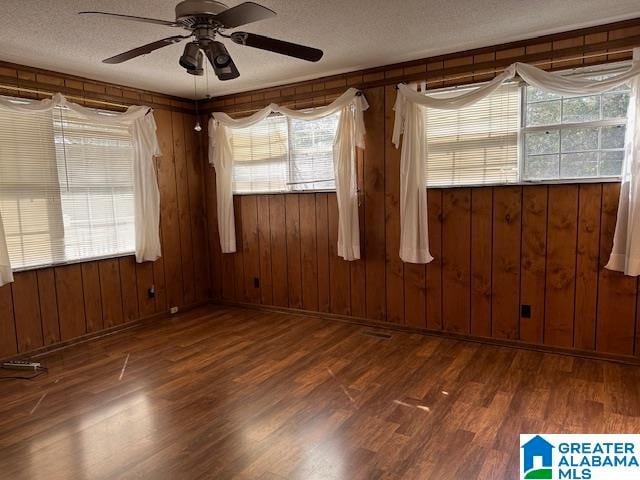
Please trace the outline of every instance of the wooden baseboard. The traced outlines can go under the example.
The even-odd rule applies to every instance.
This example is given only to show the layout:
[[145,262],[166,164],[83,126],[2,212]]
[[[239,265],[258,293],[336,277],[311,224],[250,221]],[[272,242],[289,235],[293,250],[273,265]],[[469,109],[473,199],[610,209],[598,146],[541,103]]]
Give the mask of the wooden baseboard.
[[[173,316],[169,311],[166,311],[137,319],[132,321],[110,327],[106,329],[86,334],[72,339],[41,347],[27,352],[23,352],[4,358],[0,358],[0,362],[15,359],[23,359],[28,358],[32,359],[77,345],[125,331],[138,328],[148,323]],[[180,307],[178,315],[206,305],[210,305],[211,301],[207,300]]]
[[307,316],[388,330],[422,334],[428,336],[433,336],[503,347],[514,348],[543,352],[597,360],[601,360],[632,365],[640,365],[640,357],[614,354],[569,348],[534,344],[515,340],[489,338],[409,326],[377,321],[363,318],[331,313],[311,311],[286,307],[272,306],[238,302],[231,302],[219,300],[212,300],[212,304],[264,311]]

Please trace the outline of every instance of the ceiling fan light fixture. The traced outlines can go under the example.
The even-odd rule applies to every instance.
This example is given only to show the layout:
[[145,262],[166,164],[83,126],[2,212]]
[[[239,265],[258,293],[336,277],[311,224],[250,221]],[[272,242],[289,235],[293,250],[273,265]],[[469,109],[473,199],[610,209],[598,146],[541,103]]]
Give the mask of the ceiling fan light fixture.
[[187,74],[188,73],[192,75],[200,76],[204,75],[204,56],[202,52],[203,51],[198,51],[197,57],[196,68],[192,68],[186,67]]
[[209,44],[210,57],[214,66],[221,68],[228,66],[232,61],[229,53],[225,46],[220,41],[214,41]]
[[239,77],[239,72],[224,44],[218,41],[211,41],[205,47],[205,53],[210,62],[217,77],[222,81],[234,79]]
[[[185,45],[184,51],[181,57],[180,56],[179,64],[183,67],[188,70],[197,70],[199,65],[198,64],[200,49],[200,45],[196,42],[190,42]],[[202,65],[200,62],[200,66]]]

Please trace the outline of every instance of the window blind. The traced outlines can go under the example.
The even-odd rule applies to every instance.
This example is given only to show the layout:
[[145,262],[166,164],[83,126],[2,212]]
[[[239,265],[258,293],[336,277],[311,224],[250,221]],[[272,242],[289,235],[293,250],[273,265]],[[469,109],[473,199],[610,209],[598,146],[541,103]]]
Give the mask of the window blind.
[[[474,184],[509,183],[518,181],[518,133],[520,121],[520,87],[516,82],[503,85],[492,94],[471,106],[456,110],[446,110],[423,108],[423,115],[426,132],[425,139],[428,159],[426,163],[426,182],[428,186],[472,185]],[[449,92],[434,92],[429,95],[445,97]]]
[[114,126],[86,120],[66,108],[57,107],[46,113],[23,113],[0,110],[0,204],[11,262],[14,269],[22,269],[80,260],[130,253],[135,249],[133,184],[133,154],[130,136],[127,127]]
[[131,252],[135,250],[133,159],[131,138],[127,127],[90,121],[65,108],[57,108],[54,114],[54,128],[63,217],[65,248],[65,259],[69,261]]
[[279,115],[273,115],[251,127],[232,130],[231,140],[234,162],[233,172],[234,178],[234,192],[240,193],[257,192],[279,192],[287,190],[287,169],[288,147],[287,122],[286,117]]
[[251,127],[240,129],[232,129],[231,142],[234,161],[233,171],[234,181],[233,192],[239,193],[282,192],[293,191],[335,189],[335,181],[333,157],[333,145],[340,116],[339,112],[324,118],[312,121],[289,119],[281,115],[273,115]]
[[340,112],[317,120],[309,121],[289,119],[289,143],[290,147],[289,162],[289,183],[292,190],[304,190],[335,189],[335,179],[333,155],[333,146],[340,116]]

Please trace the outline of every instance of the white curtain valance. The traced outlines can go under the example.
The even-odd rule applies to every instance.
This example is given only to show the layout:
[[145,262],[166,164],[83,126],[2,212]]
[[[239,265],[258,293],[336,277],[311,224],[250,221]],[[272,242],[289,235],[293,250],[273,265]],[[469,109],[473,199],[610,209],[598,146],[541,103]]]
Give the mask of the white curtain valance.
[[[123,113],[100,112],[69,101],[61,93],[56,93],[49,99],[28,102],[12,101],[6,98],[0,98],[0,108],[26,114],[49,111],[57,107],[66,107],[88,120],[108,124],[127,125],[132,138],[134,173],[134,194],[136,250],[136,260],[140,262],[157,260],[161,255],[159,228],[160,197],[153,157],[161,155],[156,132],[157,128],[152,110],[145,106],[131,106]],[[4,231],[0,216],[0,286],[13,281]]]
[[395,118],[392,140],[397,149],[402,145],[400,172],[401,228],[400,256],[403,261],[413,263],[428,263],[433,259],[429,252],[426,189],[422,176],[429,154],[426,150],[425,129],[429,128],[428,117],[422,115],[421,106],[436,109],[457,110],[471,105],[488,96],[503,84],[517,76],[528,84],[551,93],[562,95],[589,95],[602,93],[632,80],[632,97],[628,113],[625,155],[625,172],[629,172],[629,186],[623,182],[616,234],[615,252],[626,249],[627,254],[612,260],[607,268],[618,269],[629,262],[623,261],[632,251],[636,251],[633,269],[625,267],[624,272],[636,271],[635,275],[640,274],[640,229],[632,227],[640,221],[640,193],[640,122],[636,117],[640,111],[638,107],[638,93],[633,90],[640,88],[640,62],[638,56],[639,49],[634,49],[634,63],[626,71],[603,80],[571,78],[542,70],[532,65],[515,63],[506,68],[502,73],[486,84],[467,92],[434,97],[425,94],[408,85],[399,84],[394,108]]
[[338,112],[342,112],[333,147],[334,168],[336,179],[336,191],[339,214],[338,243],[338,255],[347,260],[360,259],[360,252],[356,160],[356,147],[363,149],[365,145],[365,131],[363,113],[369,106],[365,98],[358,90],[351,88],[329,105],[311,110],[294,110],[275,104],[271,104],[247,117],[235,119],[222,112],[214,112],[209,122],[209,160],[216,172],[217,213],[221,248],[223,253],[232,253],[236,251],[235,223],[233,205],[233,153],[231,145],[232,130],[250,127],[262,121],[274,112],[293,119],[310,121],[320,119]]

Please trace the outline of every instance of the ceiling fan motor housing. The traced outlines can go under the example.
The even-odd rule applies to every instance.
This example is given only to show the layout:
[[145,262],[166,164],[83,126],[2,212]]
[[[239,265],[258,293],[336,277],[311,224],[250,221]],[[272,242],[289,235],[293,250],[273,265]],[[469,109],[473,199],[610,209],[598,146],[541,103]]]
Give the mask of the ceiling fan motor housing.
[[176,15],[176,22],[182,25],[186,28],[193,28],[199,25],[216,25],[218,22],[212,17],[221,13],[230,7],[220,2],[213,0],[184,0],[177,5],[175,9]]

